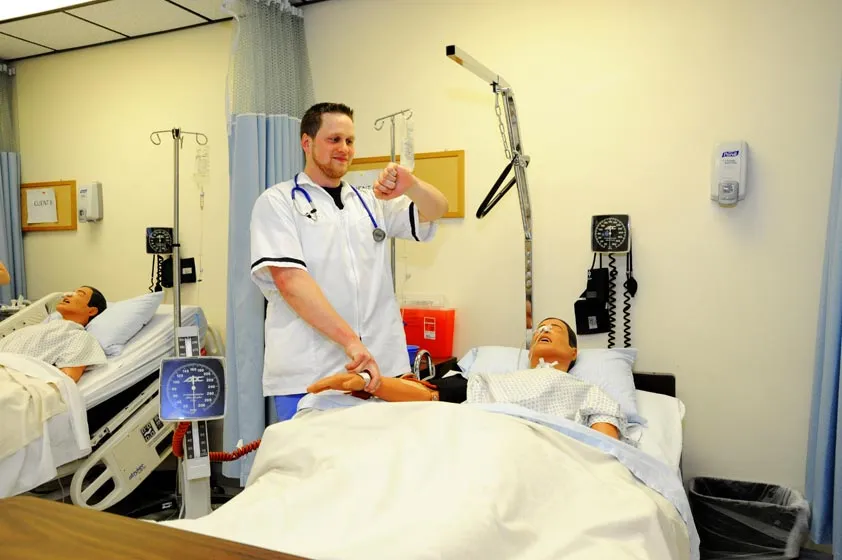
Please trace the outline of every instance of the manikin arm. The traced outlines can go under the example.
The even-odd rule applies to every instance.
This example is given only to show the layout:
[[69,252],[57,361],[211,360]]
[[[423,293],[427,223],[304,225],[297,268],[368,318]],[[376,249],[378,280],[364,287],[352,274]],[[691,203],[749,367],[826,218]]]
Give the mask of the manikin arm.
[[11,279],[10,275],[1,260],[0,262],[0,285],[9,284]]
[[[383,377],[379,388],[370,394],[385,401],[392,402],[427,401],[438,400],[438,394],[433,385],[414,379]],[[365,385],[365,381],[361,376],[354,373],[340,373],[321,379],[307,388],[307,393],[319,393],[329,389],[356,393],[362,391]]]
[[78,383],[86,368],[86,366],[77,366],[75,367],[71,367],[59,368],[62,372],[72,379],[77,383]]
[[595,430],[608,436],[618,440],[620,439],[618,429],[612,424],[603,422],[599,422],[592,425],[590,427]]

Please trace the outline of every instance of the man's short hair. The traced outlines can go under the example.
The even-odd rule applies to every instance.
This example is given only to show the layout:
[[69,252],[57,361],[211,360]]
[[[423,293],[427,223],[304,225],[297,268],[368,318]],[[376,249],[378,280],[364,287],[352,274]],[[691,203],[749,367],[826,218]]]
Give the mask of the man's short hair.
[[107,303],[105,298],[101,292],[97,289],[91,286],[83,286],[91,290],[91,296],[87,307],[95,307],[98,311],[94,318],[100,315],[107,309]]
[[302,118],[300,129],[300,137],[306,134],[312,138],[315,138],[322,124],[322,115],[326,113],[338,113],[348,115],[353,121],[353,110],[345,104],[325,102],[316,104],[311,107],[307,110]]

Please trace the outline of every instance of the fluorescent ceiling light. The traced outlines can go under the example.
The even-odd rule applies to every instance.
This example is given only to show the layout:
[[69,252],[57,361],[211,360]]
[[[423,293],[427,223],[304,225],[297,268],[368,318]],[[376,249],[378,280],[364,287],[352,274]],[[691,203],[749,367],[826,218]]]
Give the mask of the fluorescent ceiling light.
[[73,6],[83,5],[90,2],[75,0],[4,0],[0,4],[0,21],[28,16],[41,13],[53,11]]

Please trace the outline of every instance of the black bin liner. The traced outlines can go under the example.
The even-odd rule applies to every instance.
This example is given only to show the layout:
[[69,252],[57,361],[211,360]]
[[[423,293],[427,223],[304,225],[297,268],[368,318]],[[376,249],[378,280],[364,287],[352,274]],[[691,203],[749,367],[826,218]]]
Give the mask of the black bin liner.
[[797,558],[807,536],[810,514],[808,503],[799,492],[783,487],[763,483],[739,481],[705,477],[690,480],[689,501],[700,539],[701,559],[748,558],[752,559],[775,558]]

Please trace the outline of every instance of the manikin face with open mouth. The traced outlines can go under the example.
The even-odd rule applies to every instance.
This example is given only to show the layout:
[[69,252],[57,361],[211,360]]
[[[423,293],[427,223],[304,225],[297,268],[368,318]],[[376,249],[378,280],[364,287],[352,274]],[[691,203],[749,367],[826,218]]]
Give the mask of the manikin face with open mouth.
[[577,357],[576,341],[575,334],[571,333],[568,326],[561,319],[549,318],[540,323],[533,336],[530,351],[530,365],[533,369],[540,364],[542,358],[544,363],[551,364],[555,362],[554,368],[567,372]]

